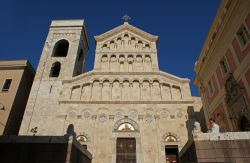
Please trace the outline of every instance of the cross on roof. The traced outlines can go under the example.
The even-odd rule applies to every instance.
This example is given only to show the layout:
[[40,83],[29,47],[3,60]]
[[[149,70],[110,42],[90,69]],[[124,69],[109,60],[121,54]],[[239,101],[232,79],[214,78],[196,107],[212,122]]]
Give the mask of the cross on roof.
[[128,22],[128,20],[132,19],[126,14],[121,18],[126,22]]

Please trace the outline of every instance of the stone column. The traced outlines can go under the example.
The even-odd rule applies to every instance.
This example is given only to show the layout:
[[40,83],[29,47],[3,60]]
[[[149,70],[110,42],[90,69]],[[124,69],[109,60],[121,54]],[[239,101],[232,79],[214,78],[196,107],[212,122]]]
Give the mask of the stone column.
[[170,94],[171,100],[173,100],[172,91],[172,85],[169,85],[170,89]]
[[100,88],[100,92],[101,96],[100,101],[102,101],[102,95],[103,83],[101,80],[99,83]]
[[112,92],[113,86],[113,82],[110,82],[110,99],[112,102]]
[[120,82],[120,86],[119,84],[120,90],[120,101],[122,101],[122,94],[123,86],[123,82]]
[[143,99],[142,94],[143,84],[142,86],[143,83],[139,81],[140,93],[140,100],[142,100]]
[[[133,85],[133,82],[129,82],[130,94],[129,92],[130,95],[129,100],[132,101],[132,99],[131,96],[132,98],[131,91],[132,93],[132,88],[131,88]],[[132,86],[131,86],[131,85],[132,85]]]
[[160,88],[160,92],[161,100],[163,100],[162,87],[163,84],[161,83],[159,83]]
[[145,55],[142,55],[142,62],[143,68],[143,72],[145,72],[146,68],[145,62],[146,64],[145,59]]
[[152,84],[154,83],[150,82],[149,84],[150,90],[150,100],[152,100]]
[[110,63],[111,59],[109,54],[107,57],[108,57],[108,72],[110,72]]
[[90,91],[90,101],[92,100],[92,96],[93,92],[92,94],[93,88],[93,83],[90,83],[91,90]]

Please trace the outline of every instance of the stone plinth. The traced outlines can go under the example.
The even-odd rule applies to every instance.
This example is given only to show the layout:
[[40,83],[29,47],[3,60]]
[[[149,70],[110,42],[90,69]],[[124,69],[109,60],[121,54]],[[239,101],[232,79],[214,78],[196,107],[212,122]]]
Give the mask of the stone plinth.
[[229,132],[225,133],[216,134],[208,133],[199,133],[193,134],[193,140],[190,140],[183,148],[180,153],[180,159],[183,163],[188,162],[209,162],[211,163],[216,162],[249,163],[250,161],[250,132]]

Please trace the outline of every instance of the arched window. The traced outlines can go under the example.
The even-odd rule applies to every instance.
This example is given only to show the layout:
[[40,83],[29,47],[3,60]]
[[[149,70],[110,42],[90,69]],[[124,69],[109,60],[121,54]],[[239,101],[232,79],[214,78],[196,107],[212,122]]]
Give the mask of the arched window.
[[60,73],[61,65],[59,62],[56,62],[52,65],[50,73],[50,77],[58,77]]
[[148,44],[146,44],[145,47],[145,49],[149,50],[150,49],[150,45]]
[[129,35],[128,34],[124,34],[124,37],[129,37]]
[[172,135],[168,135],[165,139],[165,142],[177,142],[177,138],[176,137]]
[[53,54],[52,56],[57,57],[66,57],[68,52],[69,44],[70,43],[66,40],[64,39],[59,41],[55,44]]

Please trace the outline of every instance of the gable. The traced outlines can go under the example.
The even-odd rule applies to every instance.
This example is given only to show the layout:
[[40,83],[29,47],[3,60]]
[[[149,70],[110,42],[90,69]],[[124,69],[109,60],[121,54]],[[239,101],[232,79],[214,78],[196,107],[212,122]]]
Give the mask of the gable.
[[155,36],[148,33],[127,23],[126,21],[124,24],[113,29],[102,34],[98,36],[95,36],[95,40],[98,42],[102,42],[106,39],[116,35],[125,31],[130,32],[128,33],[133,33],[133,34],[138,36],[139,37],[144,38],[144,39],[149,41],[150,42],[156,42],[158,38],[158,36]]

